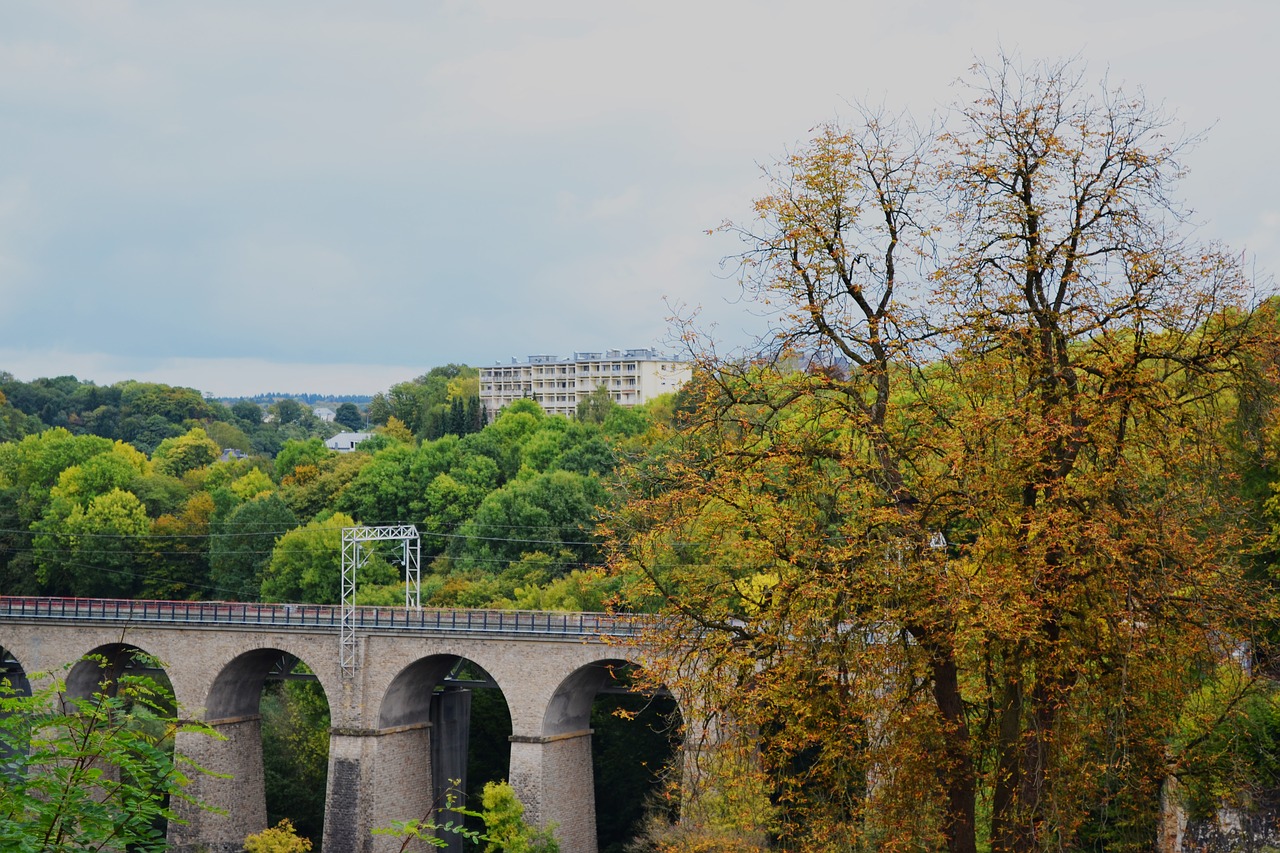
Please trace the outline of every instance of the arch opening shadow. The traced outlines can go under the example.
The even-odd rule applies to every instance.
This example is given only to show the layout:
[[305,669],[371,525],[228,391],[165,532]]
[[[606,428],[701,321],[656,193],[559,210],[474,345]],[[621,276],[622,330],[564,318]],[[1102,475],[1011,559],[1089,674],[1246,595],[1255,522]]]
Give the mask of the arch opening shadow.
[[636,838],[648,817],[655,812],[668,819],[676,818],[674,803],[679,803],[681,714],[677,702],[666,689],[647,684],[641,669],[626,660],[601,660],[578,669],[561,684],[548,708],[543,730],[546,736],[566,735],[586,730],[591,732],[591,760],[596,820],[596,837],[599,853],[623,853]]
[[242,785],[254,785],[252,813],[263,829],[288,818],[300,834],[318,844],[323,837],[325,804],[328,776],[330,705],[326,692],[310,668],[294,654],[278,648],[260,648],[238,655],[221,670],[210,691],[205,719],[225,733],[236,732],[237,753],[226,757],[234,775],[240,774]]
[[165,692],[159,707],[166,713],[176,714],[176,703],[173,685],[164,667],[154,655],[134,645],[126,643],[112,643],[99,646],[91,650],[71,667],[65,679],[64,705],[86,700],[105,688],[107,694],[114,695],[122,675],[146,675]]
[[[150,705],[150,711],[172,718],[179,715],[174,687],[166,670],[157,657],[136,645],[121,642],[101,645],[89,651],[67,671],[61,700],[63,710],[68,712],[84,708],[98,696],[119,697],[122,680],[132,676],[145,676],[159,691],[137,701]],[[103,778],[118,780],[128,771],[128,764],[117,765],[102,763]],[[161,815],[152,822],[153,829],[162,835],[168,831],[169,821]],[[159,745],[172,759],[176,744],[171,736],[167,736]],[[167,810],[171,804],[167,792],[162,798],[162,808]]]
[[[0,696],[21,697],[30,697],[32,693],[31,686],[24,667],[12,652],[0,645]],[[0,741],[0,765],[8,765],[10,758],[25,751],[25,739],[13,733],[13,740],[7,739]],[[8,771],[14,774],[18,771]],[[6,772],[0,769],[0,773]]]
[[[416,813],[396,815],[393,819],[422,818],[450,803],[478,809],[484,784],[506,779],[510,763],[511,714],[505,697],[496,681],[475,661],[454,655],[442,654],[421,658],[403,669],[389,685],[380,707],[378,723],[383,732],[403,732],[404,738],[421,737],[412,733],[428,732],[424,740],[427,749],[417,751],[417,757],[407,749],[388,757],[394,768],[388,772],[420,789],[405,799],[402,807]],[[463,839],[456,837],[444,839],[460,850]],[[426,765],[414,768],[404,764],[414,760]]]
[[25,668],[13,653],[4,647],[0,645],[0,682],[7,682],[9,689],[18,695],[31,696],[31,686]]

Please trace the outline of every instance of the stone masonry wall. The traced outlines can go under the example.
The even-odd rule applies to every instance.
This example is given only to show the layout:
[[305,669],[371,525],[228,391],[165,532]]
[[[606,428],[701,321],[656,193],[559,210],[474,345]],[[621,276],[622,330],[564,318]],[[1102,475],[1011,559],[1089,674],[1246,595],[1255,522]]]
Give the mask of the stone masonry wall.
[[526,808],[526,818],[532,823],[542,826],[554,826],[554,832],[563,853],[596,853],[597,847],[590,730],[577,733],[541,738],[513,738],[510,782]]
[[185,733],[177,747],[201,766],[219,775],[196,774],[187,792],[210,808],[204,809],[183,805],[179,812],[190,823],[171,825],[170,840],[174,853],[241,853],[246,836],[267,829],[260,717],[216,722],[212,725],[222,740]]

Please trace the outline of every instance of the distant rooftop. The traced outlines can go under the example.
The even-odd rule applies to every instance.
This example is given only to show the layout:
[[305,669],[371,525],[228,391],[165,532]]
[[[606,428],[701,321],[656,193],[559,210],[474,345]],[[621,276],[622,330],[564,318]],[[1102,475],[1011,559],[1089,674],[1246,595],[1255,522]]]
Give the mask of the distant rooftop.
[[[547,354],[527,355],[525,362],[529,364],[548,364],[562,362],[572,362],[614,360],[678,361],[682,359],[665,356],[652,348],[635,348],[631,349],[612,349],[601,352],[574,352],[572,357],[565,357]],[[513,355],[510,359],[510,364],[520,364],[519,359]],[[501,365],[503,361],[497,360],[494,365]]]

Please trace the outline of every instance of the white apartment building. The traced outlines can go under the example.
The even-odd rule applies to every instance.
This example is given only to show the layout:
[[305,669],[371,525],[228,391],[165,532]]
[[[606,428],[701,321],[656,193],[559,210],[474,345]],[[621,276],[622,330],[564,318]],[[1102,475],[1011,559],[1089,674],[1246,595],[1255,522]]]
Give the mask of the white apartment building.
[[608,389],[614,401],[623,406],[635,406],[662,394],[675,391],[691,378],[691,368],[688,362],[659,356],[653,349],[630,349],[599,352],[575,352],[571,359],[550,355],[531,355],[522,363],[512,357],[511,363],[479,368],[480,400],[490,422],[508,403],[527,398],[536,401],[546,412],[573,417],[576,412],[578,403],[602,385]]

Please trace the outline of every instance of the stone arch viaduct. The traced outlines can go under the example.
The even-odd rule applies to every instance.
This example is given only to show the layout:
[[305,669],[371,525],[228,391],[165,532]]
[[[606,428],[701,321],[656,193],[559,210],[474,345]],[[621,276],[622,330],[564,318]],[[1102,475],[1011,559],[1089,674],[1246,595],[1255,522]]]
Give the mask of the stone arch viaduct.
[[225,813],[188,809],[185,823],[170,826],[170,841],[176,851],[240,852],[245,835],[266,827],[259,703],[264,682],[283,661],[301,661],[320,683],[329,702],[332,723],[323,846],[326,853],[370,853],[399,848],[399,840],[370,834],[373,828],[428,814],[434,799],[432,760],[452,736],[447,715],[433,709],[434,691],[460,658],[472,662],[488,673],[505,696],[512,722],[509,780],[534,822],[555,824],[564,853],[596,853],[589,717],[591,702],[620,664],[642,662],[634,644],[625,640],[636,633],[634,621],[598,614],[357,608],[355,612],[355,666],[344,672],[339,653],[341,615],[335,606],[12,598],[0,597],[0,643],[24,673],[58,672],[69,666],[68,690],[87,690],[100,678],[97,666],[79,660],[91,652],[118,660],[138,649],[160,660],[183,713],[212,725],[225,739],[183,734],[177,748],[204,766],[231,778],[198,777],[192,794]]

